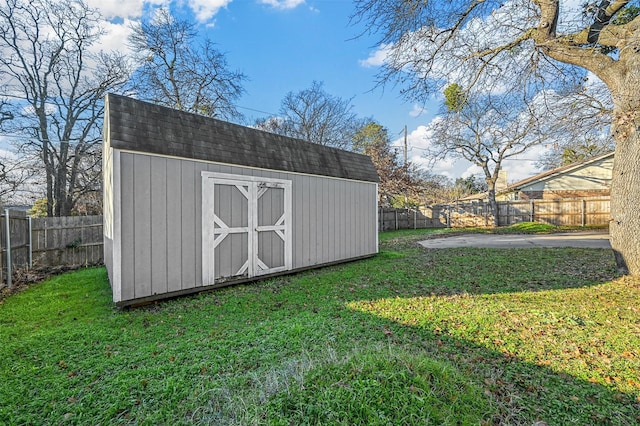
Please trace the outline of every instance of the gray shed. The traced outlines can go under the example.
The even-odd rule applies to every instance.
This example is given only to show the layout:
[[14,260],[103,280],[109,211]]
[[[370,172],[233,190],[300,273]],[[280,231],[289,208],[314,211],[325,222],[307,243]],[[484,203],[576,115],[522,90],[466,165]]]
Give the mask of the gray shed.
[[369,157],[273,134],[120,96],[108,94],[105,101],[103,160],[104,188],[104,255],[115,303],[122,306],[191,293],[259,278],[368,257],[377,253],[377,174]]

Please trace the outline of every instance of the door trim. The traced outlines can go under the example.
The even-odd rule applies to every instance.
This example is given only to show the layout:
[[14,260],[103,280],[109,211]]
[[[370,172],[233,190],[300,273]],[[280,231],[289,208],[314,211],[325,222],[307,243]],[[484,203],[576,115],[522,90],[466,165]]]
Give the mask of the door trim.
[[[248,260],[241,270],[246,271],[249,278],[293,269],[292,268],[292,181],[288,180],[203,171],[201,175],[202,183],[202,280],[204,286],[216,284],[215,279],[215,248],[228,234],[236,232],[248,232]],[[215,220],[214,199],[215,184],[236,186],[240,190],[241,185],[248,187],[248,192],[240,191],[247,197],[248,219],[248,228],[226,228],[224,232],[216,232],[211,217]],[[284,189],[283,214],[273,225],[263,226],[258,226],[258,200],[271,188],[280,188]],[[283,240],[284,254],[284,265],[270,268],[259,258],[258,239],[259,232],[273,231]]]

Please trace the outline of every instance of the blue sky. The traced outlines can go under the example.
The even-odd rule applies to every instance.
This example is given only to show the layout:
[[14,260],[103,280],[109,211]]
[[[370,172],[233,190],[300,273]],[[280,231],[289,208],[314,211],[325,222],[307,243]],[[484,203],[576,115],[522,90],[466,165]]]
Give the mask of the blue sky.
[[[179,17],[189,19],[196,23],[198,31],[216,43],[219,50],[226,53],[229,67],[243,72],[249,79],[244,85],[247,93],[236,104],[251,124],[256,118],[277,115],[282,100],[288,92],[296,92],[309,88],[313,81],[323,82],[325,91],[332,95],[351,100],[355,112],[362,117],[371,117],[387,128],[393,144],[401,151],[404,125],[408,130],[409,159],[415,164],[453,179],[481,172],[478,168],[465,161],[440,160],[432,169],[422,154],[429,143],[426,128],[439,109],[439,101],[432,99],[424,105],[408,102],[399,95],[399,88],[390,84],[379,88],[376,83],[376,75],[382,62],[381,50],[375,35],[362,35],[364,27],[350,24],[354,4],[348,0],[178,0],[87,0],[90,5],[99,9],[109,22],[105,26],[107,33],[101,46],[104,50],[125,48],[131,22],[138,20],[156,7],[167,6]],[[535,165],[536,154],[531,154],[532,161],[516,161],[507,166],[510,182],[534,175],[538,170]]]
[[[239,106],[275,114],[279,111],[281,101],[289,91],[296,92],[310,87],[314,80],[323,82],[325,91],[335,96],[352,100],[355,112],[362,117],[372,117],[388,128],[390,135],[400,135],[405,124],[411,129],[429,121],[430,113],[415,116],[416,106],[401,99],[396,88],[388,86],[384,88],[376,87],[376,67],[366,65],[365,61],[376,49],[376,39],[358,35],[363,28],[350,25],[349,18],[352,12],[352,4],[348,1],[309,1],[293,9],[277,9],[248,0],[236,0],[217,13],[213,27],[205,28],[206,34],[219,45],[220,49],[226,52],[230,66],[242,70],[250,79],[245,85],[247,93],[239,102]],[[245,109],[240,109],[245,115],[258,117],[266,114]]]

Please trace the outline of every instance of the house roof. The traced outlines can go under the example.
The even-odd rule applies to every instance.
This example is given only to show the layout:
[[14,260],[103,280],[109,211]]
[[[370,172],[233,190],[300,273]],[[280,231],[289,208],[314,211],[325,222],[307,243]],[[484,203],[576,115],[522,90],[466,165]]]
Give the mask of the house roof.
[[597,162],[604,159],[614,156],[614,151],[611,151],[604,154],[564,166],[549,170],[533,176],[514,183],[505,188],[501,193],[516,191],[523,187],[533,183],[547,180]]
[[482,200],[487,198],[488,196],[488,192],[484,192],[471,194],[464,197],[462,197],[456,200],[457,201],[467,201]]
[[[499,191],[496,191],[496,194],[502,194],[517,191],[523,187],[536,182],[544,181],[580,168],[610,157],[614,157],[614,151],[610,151],[610,152],[578,162],[546,171],[514,183]],[[465,201],[482,200],[487,198],[488,193],[486,192],[469,195],[458,200],[459,201]]]
[[176,110],[118,95],[107,94],[105,104],[105,137],[109,137],[111,148],[187,158],[273,170],[342,178],[361,181],[378,182],[378,175],[369,156],[324,146],[207,117]]

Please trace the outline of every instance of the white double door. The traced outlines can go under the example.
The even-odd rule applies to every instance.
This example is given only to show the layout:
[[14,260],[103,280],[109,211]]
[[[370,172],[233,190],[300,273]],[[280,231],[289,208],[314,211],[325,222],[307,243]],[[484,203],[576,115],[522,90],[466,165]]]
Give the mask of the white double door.
[[202,172],[202,257],[203,285],[210,285],[244,277],[249,278],[289,270],[292,264],[291,245],[291,181],[207,172]]

